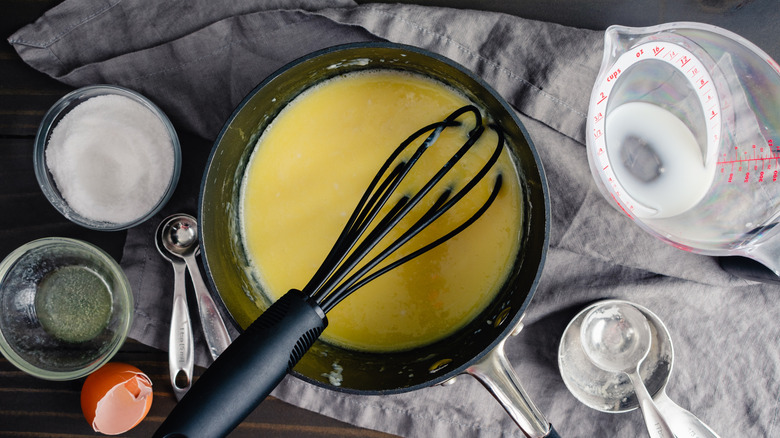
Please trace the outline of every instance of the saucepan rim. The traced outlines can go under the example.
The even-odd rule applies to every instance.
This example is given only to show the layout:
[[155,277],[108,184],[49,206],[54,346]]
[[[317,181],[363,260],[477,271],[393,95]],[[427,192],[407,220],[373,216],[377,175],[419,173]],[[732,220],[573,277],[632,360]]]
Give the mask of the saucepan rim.
[[[442,373],[433,374],[422,382],[413,385],[390,389],[368,390],[342,387],[311,378],[294,370],[292,374],[300,379],[318,386],[343,392],[364,395],[402,393],[407,392],[441,383],[465,371],[468,366],[492,351],[507,337],[511,334],[524,315],[538,286],[544,264],[549,243],[550,219],[550,202],[547,181],[540,157],[526,129],[508,103],[489,85],[480,77],[460,64],[444,56],[413,46],[387,42],[363,42],[338,45],[309,53],[285,65],[261,81],[237,106],[225,123],[214,143],[204,171],[198,199],[198,209],[199,223],[202,223],[204,212],[204,194],[209,184],[209,172],[219,152],[221,143],[234,121],[256,94],[290,69],[319,57],[336,53],[349,53],[355,50],[381,50],[388,49],[414,53],[447,65],[466,75],[501,105],[521,133],[527,146],[522,146],[526,155],[533,158],[533,167],[539,172],[531,177],[537,184],[532,188],[542,200],[543,205],[533,205],[534,209],[539,210],[536,215],[543,215],[543,229],[535,229],[530,232],[543,234],[533,239],[542,239],[541,243],[535,244],[534,253],[530,255],[534,260],[532,269],[536,269],[532,280],[528,282],[528,290],[523,302],[510,319],[504,322],[502,331],[497,334],[491,342],[464,364]],[[243,330],[223,300],[212,274],[212,268],[207,256],[209,248],[205,246],[204,226],[199,226],[200,243],[207,280],[215,298],[230,315],[230,321],[238,331]],[[541,219],[535,219],[536,228],[542,228],[538,224]]]

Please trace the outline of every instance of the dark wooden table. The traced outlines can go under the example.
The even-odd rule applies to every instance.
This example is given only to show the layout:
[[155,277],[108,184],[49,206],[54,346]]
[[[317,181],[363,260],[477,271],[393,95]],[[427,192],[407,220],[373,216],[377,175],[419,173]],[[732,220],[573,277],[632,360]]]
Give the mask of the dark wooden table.
[[[38,124],[49,107],[71,89],[25,65],[5,40],[11,33],[34,20],[60,0],[2,0],[0,19],[0,181],[0,259],[22,244],[40,237],[55,236],[78,238],[101,246],[119,261],[125,237],[123,232],[108,233],[86,230],[67,221],[49,205],[39,188],[34,175],[32,160],[33,143]],[[775,0],[636,0],[529,0],[518,2],[495,0],[433,0],[410,2],[457,7],[468,7],[512,13],[520,16],[601,30],[611,23],[640,26],[679,20],[702,21],[728,28],[755,42],[776,59],[780,59],[780,33],[776,28],[780,11]],[[84,379],[67,382],[50,382],[27,376],[0,356],[0,437],[72,437],[96,435],[83,417],[79,405],[80,390]],[[283,437],[385,437],[389,435],[358,428],[269,398],[233,433],[231,437],[254,436]],[[154,400],[151,411],[144,422],[123,436],[149,437],[176,403],[169,383],[166,353],[129,340],[114,359],[135,365],[148,374],[154,382]]]
[[[94,232],[72,224],[51,207],[39,188],[33,170],[32,150],[37,127],[45,112],[52,104],[72,89],[25,65],[5,39],[14,31],[35,20],[60,0],[3,0],[0,15],[0,170],[0,260],[23,243],[42,237],[55,236],[78,238],[95,244],[107,250],[115,259],[120,260],[125,237],[123,232]],[[0,355],[0,437],[75,437],[98,436],[84,418],[80,408],[80,392],[84,379],[65,382],[53,382],[37,379],[18,370]],[[293,406],[270,397],[229,436],[234,437],[386,437],[390,435],[362,429]],[[129,340],[113,360],[133,364],[149,375],[154,385],[153,403],[150,413],[141,424],[123,436],[148,438],[177,403],[169,383],[167,353]],[[196,368],[196,377],[204,370]]]

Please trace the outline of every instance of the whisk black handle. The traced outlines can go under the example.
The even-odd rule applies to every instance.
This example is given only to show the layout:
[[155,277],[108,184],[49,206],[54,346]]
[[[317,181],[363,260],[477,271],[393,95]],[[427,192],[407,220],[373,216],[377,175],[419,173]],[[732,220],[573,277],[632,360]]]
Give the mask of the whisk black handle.
[[158,429],[153,437],[162,438],[209,438],[224,437],[259,405],[301,358],[323,331],[327,324],[325,314],[316,303],[310,303],[305,295],[297,290],[291,290],[270,307],[235,340],[199,378]]

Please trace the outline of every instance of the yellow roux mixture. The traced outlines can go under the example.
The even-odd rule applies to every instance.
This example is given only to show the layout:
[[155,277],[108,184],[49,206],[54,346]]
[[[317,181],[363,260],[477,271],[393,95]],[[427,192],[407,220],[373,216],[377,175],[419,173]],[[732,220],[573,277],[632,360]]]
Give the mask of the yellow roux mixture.
[[[241,214],[244,244],[267,296],[274,301],[290,289],[302,289],[325,258],[372,178],[393,150],[419,128],[447,117],[452,111],[470,102],[458,92],[426,77],[387,70],[374,70],[331,79],[299,95],[279,114],[259,139],[244,176]],[[405,255],[446,233],[472,215],[486,201],[499,171],[504,179],[497,200],[480,219],[452,240],[380,277],[352,294],[327,314],[329,323],[322,340],[349,348],[367,351],[398,351],[425,345],[449,335],[472,320],[496,296],[516,256],[521,233],[521,191],[515,167],[506,148],[492,172],[464,199],[395,254]],[[460,118],[469,126],[446,130],[398,189],[409,194],[422,186],[465,141],[465,133],[474,125],[473,116]],[[446,185],[457,188],[464,184],[464,177],[475,174],[495,148],[496,134],[488,129],[477,144],[432,193],[437,196]],[[428,195],[412,213],[425,210],[435,196]],[[399,229],[409,228],[402,222]]]

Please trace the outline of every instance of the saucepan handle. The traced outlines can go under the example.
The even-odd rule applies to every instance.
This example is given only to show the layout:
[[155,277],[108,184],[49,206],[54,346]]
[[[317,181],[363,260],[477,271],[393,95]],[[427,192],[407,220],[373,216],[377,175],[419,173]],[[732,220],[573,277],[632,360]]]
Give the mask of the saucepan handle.
[[505,338],[489,353],[465,370],[482,383],[499,402],[528,438],[561,438],[545,418],[526,393],[506,356],[504,349]]
[[192,386],[155,433],[154,438],[211,438],[224,437],[242,421],[270,393],[310,347],[327,325],[324,312],[315,304],[311,304],[300,291],[291,290],[270,307],[238,337],[214,362]]

